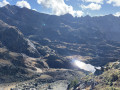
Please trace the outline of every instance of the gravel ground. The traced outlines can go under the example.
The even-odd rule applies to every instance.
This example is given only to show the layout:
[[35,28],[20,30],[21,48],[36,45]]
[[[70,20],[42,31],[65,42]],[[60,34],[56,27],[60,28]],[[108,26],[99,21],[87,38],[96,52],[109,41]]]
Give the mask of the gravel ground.
[[[38,72],[38,77],[36,78],[34,78],[30,80],[17,83],[15,83],[11,84],[11,83],[7,85],[4,85],[5,88],[1,90],[67,90],[68,85],[69,85],[71,80],[74,80],[74,78],[78,78],[76,79],[80,80],[82,79],[80,78],[85,76],[85,72],[82,72],[78,70],[74,70],[60,69],[51,69],[47,71],[45,71],[45,72],[41,74],[41,73],[39,74]],[[7,88],[9,89],[6,89]]]

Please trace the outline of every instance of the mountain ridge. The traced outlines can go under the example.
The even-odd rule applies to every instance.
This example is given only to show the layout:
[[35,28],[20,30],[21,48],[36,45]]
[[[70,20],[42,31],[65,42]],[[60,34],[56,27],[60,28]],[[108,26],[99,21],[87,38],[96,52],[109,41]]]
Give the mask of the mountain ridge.
[[[120,31],[119,30],[120,18],[115,16],[111,15],[96,17],[84,16],[86,17],[75,18],[68,14],[60,16],[50,15],[41,13],[25,8],[20,8],[16,6],[7,5],[7,6],[0,8],[0,70],[3,72],[0,72],[0,76],[1,83],[11,82],[16,81],[23,80],[23,81],[32,79],[36,77],[40,85],[42,81],[45,83],[51,82],[55,82],[51,80],[56,76],[54,80],[66,80],[64,76],[66,76],[69,82],[76,77],[80,80],[82,79],[78,77],[80,77],[90,73],[77,67],[74,62],[76,60],[82,61],[88,64],[94,65],[96,67],[103,67],[110,62],[114,62],[119,60],[120,48],[119,35]],[[47,80],[42,79],[42,80],[37,78],[42,75],[47,75]],[[12,78],[12,81],[8,78]]]

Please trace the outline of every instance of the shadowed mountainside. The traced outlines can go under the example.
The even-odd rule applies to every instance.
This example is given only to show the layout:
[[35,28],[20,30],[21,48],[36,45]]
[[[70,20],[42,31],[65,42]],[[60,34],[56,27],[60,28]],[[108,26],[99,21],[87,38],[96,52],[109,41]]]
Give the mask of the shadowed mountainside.
[[[10,75],[14,73],[19,74],[19,73],[24,74],[41,71],[42,69],[57,68],[73,69],[78,68],[74,66],[70,62],[75,59],[81,60],[87,63],[89,63],[95,66],[103,66],[110,62],[112,62],[116,61],[120,58],[119,53],[120,55],[120,49],[119,34],[120,22],[119,17],[115,17],[112,15],[103,16],[99,17],[93,17],[87,16],[78,18],[74,18],[70,15],[68,14],[61,16],[49,15],[41,13],[25,8],[20,8],[16,6],[7,5],[4,7],[0,8],[0,71],[1,69],[0,75]],[[1,80],[4,80],[6,78],[1,77]],[[14,71],[16,72],[11,72]]]

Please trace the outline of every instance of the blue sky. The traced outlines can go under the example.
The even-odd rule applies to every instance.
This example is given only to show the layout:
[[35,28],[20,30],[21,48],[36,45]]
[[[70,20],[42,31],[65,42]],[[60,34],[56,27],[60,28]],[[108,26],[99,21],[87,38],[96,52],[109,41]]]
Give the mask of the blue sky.
[[94,16],[98,16],[110,14],[113,14],[117,16],[120,16],[120,0],[0,0],[0,7],[2,7],[6,5],[6,4],[15,5],[16,5],[22,8],[23,7],[25,7],[31,9],[37,10],[39,12],[50,14],[59,15],[57,16],[62,15],[63,15],[67,13],[71,14],[71,15],[79,17],[82,16],[89,15]]

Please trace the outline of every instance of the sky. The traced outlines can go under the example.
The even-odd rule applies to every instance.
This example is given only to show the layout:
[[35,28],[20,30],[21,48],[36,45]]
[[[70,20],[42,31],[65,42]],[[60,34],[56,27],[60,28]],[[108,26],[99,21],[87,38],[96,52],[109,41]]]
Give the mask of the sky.
[[74,17],[79,17],[88,15],[93,16],[102,16],[110,14],[112,14],[116,16],[120,16],[120,0],[0,0],[0,7],[2,7],[8,4],[13,5],[15,5],[21,8],[25,7],[29,9],[35,10],[42,13],[45,13],[53,15],[59,15],[57,16],[63,15],[68,13],[72,15]]

